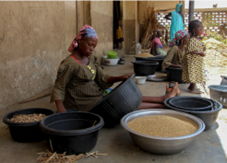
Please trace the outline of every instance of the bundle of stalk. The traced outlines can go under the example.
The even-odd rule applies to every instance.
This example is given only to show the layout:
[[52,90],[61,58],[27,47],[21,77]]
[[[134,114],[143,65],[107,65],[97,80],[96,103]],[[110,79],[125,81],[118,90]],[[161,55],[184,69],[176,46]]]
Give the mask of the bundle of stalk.
[[75,162],[84,158],[92,157],[97,158],[99,156],[105,156],[109,155],[106,153],[92,152],[83,154],[75,155],[66,155],[66,153],[60,154],[55,152],[53,153],[49,151],[45,152],[42,152],[38,153],[39,157],[37,159],[38,162],[43,163],[75,163]]

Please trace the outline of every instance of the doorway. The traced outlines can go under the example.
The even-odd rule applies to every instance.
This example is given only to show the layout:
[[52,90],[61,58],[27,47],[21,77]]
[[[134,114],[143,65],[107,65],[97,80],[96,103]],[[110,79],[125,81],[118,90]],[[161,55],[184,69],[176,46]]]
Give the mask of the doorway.
[[122,6],[121,1],[113,1],[113,49],[122,49],[122,45],[124,40],[123,37],[123,30],[122,26],[123,28],[122,13]]

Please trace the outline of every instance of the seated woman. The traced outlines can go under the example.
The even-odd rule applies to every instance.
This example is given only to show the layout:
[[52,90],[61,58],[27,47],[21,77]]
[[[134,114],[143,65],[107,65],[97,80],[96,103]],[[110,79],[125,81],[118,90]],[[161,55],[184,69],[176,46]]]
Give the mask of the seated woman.
[[171,43],[172,48],[168,51],[167,55],[163,61],[162,66],[162,70],[165,71],[167,67],[171,66],[173,67],[177,67],[181,68],[182,66],[183,57],[185,53],[186,46],[189,39],[189,37],[188,32],[184,30],[179,30],[181,31],[176,32],[174,40]]
[[[96,32],[91,26],[85,25],[80,31],[71,44],[68,50],[71,54],[62,61],[59,67],[57,75],[51,98],[51,101],[55,102],[58,112],[64,112],[68,109],[76,109],[82,111],[90,111],[97,103],[103,96],[104,90],[110,87],[114,83],[120,81],[126,80],[130,75],[117,76],[109,76],[104,74],[100,66],[97,62],[97,58],[94,56],[92,54],[96,46],[98,41]],[[147,102],[143,105],[143,101],[140,108],[148,108],[153,107],[157,105],[157,103],[161,103],[167,98],[175,96],[179,90],[177,85],[172,89],[165,95],[161,97],[144,97],[143,100]],[[162,105],[162,104],[158,104],[159,108]],[[155,102],[155,105],[152,103]]]
[[160,38],[162,35],[161,31],[156,30],[155,32],[154,30],[154,33],[151,38],[151,48],[150,53],[155,56],[165,56],[166,54],[166,52],[163,48],[163,44],[161,42]]

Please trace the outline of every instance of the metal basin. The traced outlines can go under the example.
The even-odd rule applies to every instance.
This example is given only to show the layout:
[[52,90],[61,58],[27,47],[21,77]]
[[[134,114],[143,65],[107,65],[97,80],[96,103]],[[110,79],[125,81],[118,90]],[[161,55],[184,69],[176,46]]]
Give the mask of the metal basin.
[[[181,151],[187,147],[195,138],[197,136],[202,133],[205,128],[205,125],[203,121],[196,117],[192,115],[185,113],[170,110],[162,109],[147,109],[145,110],[140,110],[129,113],[126,115],[121,119],[121,123],[122,127],[128,131],[134,143],[142,149],[149,152],[159,154],[172,154],[177,153]],[[198,126],[198,127],[197,131],[191,134],[183,136],[173,137],[161,137],[144,135],[137,132],[136,132],[128,127],[128,122],[133,119],[136,118],[143,116],[147,116],[148,115],[175,115],[185,117],[190,119],[195,122]]]

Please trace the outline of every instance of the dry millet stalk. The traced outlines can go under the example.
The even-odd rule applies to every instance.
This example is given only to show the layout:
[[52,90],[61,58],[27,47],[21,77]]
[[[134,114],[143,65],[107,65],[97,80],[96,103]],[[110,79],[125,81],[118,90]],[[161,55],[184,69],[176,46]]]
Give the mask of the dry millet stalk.
[[99,156],[106,156],[109,154],[105,153],[93,152],[84,154],[74,155],[66,155],[65,153],[61,154],[59,154],[55,152],[53,153],[49,151],[45,152],[38,153],[39,157],[38,155],[37,161],[41,163],[74,163],[79,160],[84,158],[93,157],[97,158]]

